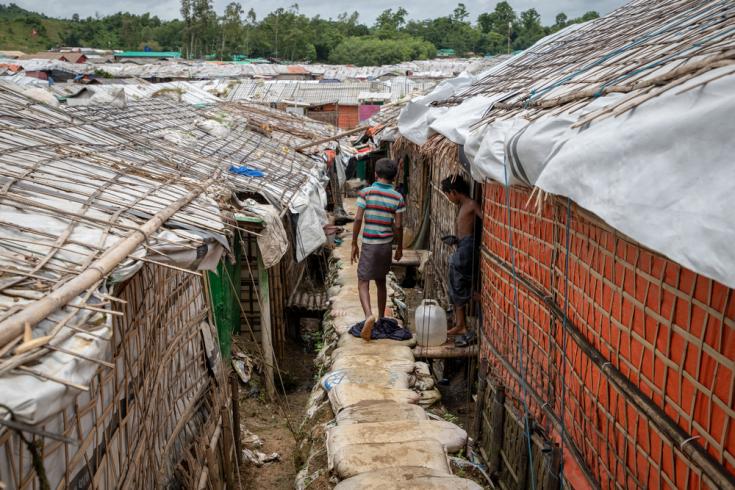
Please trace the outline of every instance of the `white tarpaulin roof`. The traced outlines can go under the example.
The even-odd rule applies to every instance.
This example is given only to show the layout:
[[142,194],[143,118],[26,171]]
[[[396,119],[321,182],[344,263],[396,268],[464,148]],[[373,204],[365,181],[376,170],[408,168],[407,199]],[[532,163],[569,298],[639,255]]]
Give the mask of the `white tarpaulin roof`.
[[488,178],[504,183],[530,185],[571,199],[637,241],[702,274],[735,288],[735,196],[733,192],[735,141],[735,12],[723,2],[665,0],[652,9],[649,1],[637,0],[601,19],[572,27],[543,39],[527,51],[475,77],[467,75],[443,82],[430,95],[412,100],[399,117],[401,134],[419,145],[436,132],[465,148],[474,177],[481,181]]

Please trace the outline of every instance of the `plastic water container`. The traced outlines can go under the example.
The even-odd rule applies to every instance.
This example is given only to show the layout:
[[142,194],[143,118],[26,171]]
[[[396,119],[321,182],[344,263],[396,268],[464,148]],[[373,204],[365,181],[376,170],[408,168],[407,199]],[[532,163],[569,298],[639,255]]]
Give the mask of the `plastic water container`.
[[447,339],[447,324],[446,313],[439,305],[436,300],[430,299],[425,299],[417,308],[415,312],[416,339],[418,344],[425,347],[438,346],[444,344]]

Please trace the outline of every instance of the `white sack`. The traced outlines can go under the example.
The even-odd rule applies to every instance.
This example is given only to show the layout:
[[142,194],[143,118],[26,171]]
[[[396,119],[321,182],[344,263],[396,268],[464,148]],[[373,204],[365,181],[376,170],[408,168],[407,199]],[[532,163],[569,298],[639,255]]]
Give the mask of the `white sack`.
[[445,450],[451,453],[456,453],[464,448],[467,441],[467,433],[462,429],[453,423],[441,420],[386,420],[375,423],[364,423],[338,426],[327,429],[327,446],[329,458],[342,451],[344,447],[353,444],[368,444],[406,442],[423,438],[430,438],[440,442]]
[[389,400],[365,400],[354,405],[348,406],[342,409],[336,416],[336,421],[339,426],[346,425],[381,422],[386,420],[395,421],[401,420],[416,421],[421,421],[428,420],[425,410],[421,407],[417,405],[401,403]]
[[327,393],[334,413],[337,414],[345,407],[367,400],[390,400],[401,403],[409,403],[414,404],[418,402],[420,398],[419,394],[412,390],[406,389],[389,389],[381,387],[368,385],[345,384],[336,386]]
[[382,490],[386,489],[397,490],[413,490],[417,489],[428,490],[480,490],[484,488],[471,480],[447,474],[443,472],[429,469],[424,467],[403,467],[384,468],[363,473],[342,481],[335,486],[334,490]]
[[345,446],[331,457],[332,469],[340,478],[347,478],[370,471],[383,468],[409,466],[419,466],[428,468],[447,475],[451,475],[449,463],[443,447],[438,441],[430,438],[422,438],[418,440],[398,443],[354,444]]
[[262,219],[264,227],[257,238],[258,247],[265,267],[269,268],[279,263],[288,250],[288,238],[278,211],[274,206],[260,204],[253,200],[249,199],[244,202],[244,207],[258,216]]
[[356,368],[373,369],[382,367],[387,369],[409,373],[414,371],[415,365],[413,360],[397,359],[388,359],[380,357],[367,355],[363,356],[342,355],[335,359],[330,368],[336,370],[348,368],[352,369]]
[[409,388],[409,377],[407,373],[396,370],[392,370],[381,368],[352,367],[332,371],[327,373],[321,378],[320,385],[325,391],[329,391],[338,385],[349,384],[367,385],[376,386],[393,389],[405,389]]
[[377,339],[366,341],[360,337],[356,337],[348,332],[341,334],[338,343],[338,347],[347,346],[364,346],[370,344],[396,345],[401,346],[414,347],[417,343],[416,338],[412,337],[411,339],[405,340]]
[[371,356],[386,360],[397,360],[414,361],[413,353],[409,347],[405,346],[367,343],[367,345],[345,345],[334,350],[331,357],[336,360],[343,356]]

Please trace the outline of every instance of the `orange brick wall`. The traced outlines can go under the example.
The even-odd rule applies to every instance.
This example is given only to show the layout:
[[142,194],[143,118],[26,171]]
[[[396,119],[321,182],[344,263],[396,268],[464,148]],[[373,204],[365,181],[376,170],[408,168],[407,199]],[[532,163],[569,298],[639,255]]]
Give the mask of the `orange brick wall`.
[[[559,436],[550,414],[561,420],[589,470],[604,489],[618,485],[630,488],[709,488],[698,469],[677,445],[672,444],[608,377],[607,370],[616,369],[685,432],[695,438],[687,444],[699,444],[725,471],[735,475],[735,409],[733,372],[735,360],[735,301],[732,290],[637,244],[583,210],[573,207],[570,224],[568,317],[571,324],[602,356],[595,360],[569,335],[564,349],[561,316],[565,304],[566,202],[549,198],[539,212],[533,203],[527,207],[530,190],[513,188],[510,195],[515,264],[520,281],[513,281],[505,190],[493,182],[485,188],[482,272],[483,282],[484,341],[482,354],[518,401],[523,393],[517,377],[522,361],[528,389],[536,395],[528,398],[530,411],[540,424]],[[515,321],[514,295],[517,287],[519,325]],[[564,414],[560,412],[562,395],[565,399]]]
[[355,127],[359,124],[359,117],[358,106],[352,106],[340,105],[338,108],[338,127],[345,129],[351,129]]

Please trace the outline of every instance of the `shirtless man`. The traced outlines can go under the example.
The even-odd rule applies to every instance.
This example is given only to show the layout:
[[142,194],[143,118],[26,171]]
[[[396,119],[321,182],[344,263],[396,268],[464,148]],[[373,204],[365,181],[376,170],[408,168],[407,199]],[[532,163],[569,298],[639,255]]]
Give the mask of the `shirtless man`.
[[448,335],[463,336],[467,333],[466,318],[466,307],[472,296],[472,272],[475,253],[474,231],[476,218],[482,219],[482,211],[478,203],[469,196],[470,191],[469,184],[459,174],[445,179],[441,182],[441,189],[453,204],[460,206],[457,218],[455,237],[445,237],[445,242],[458,246],[449,261],[449,296],[454,312],[454,327],[447,331]]

